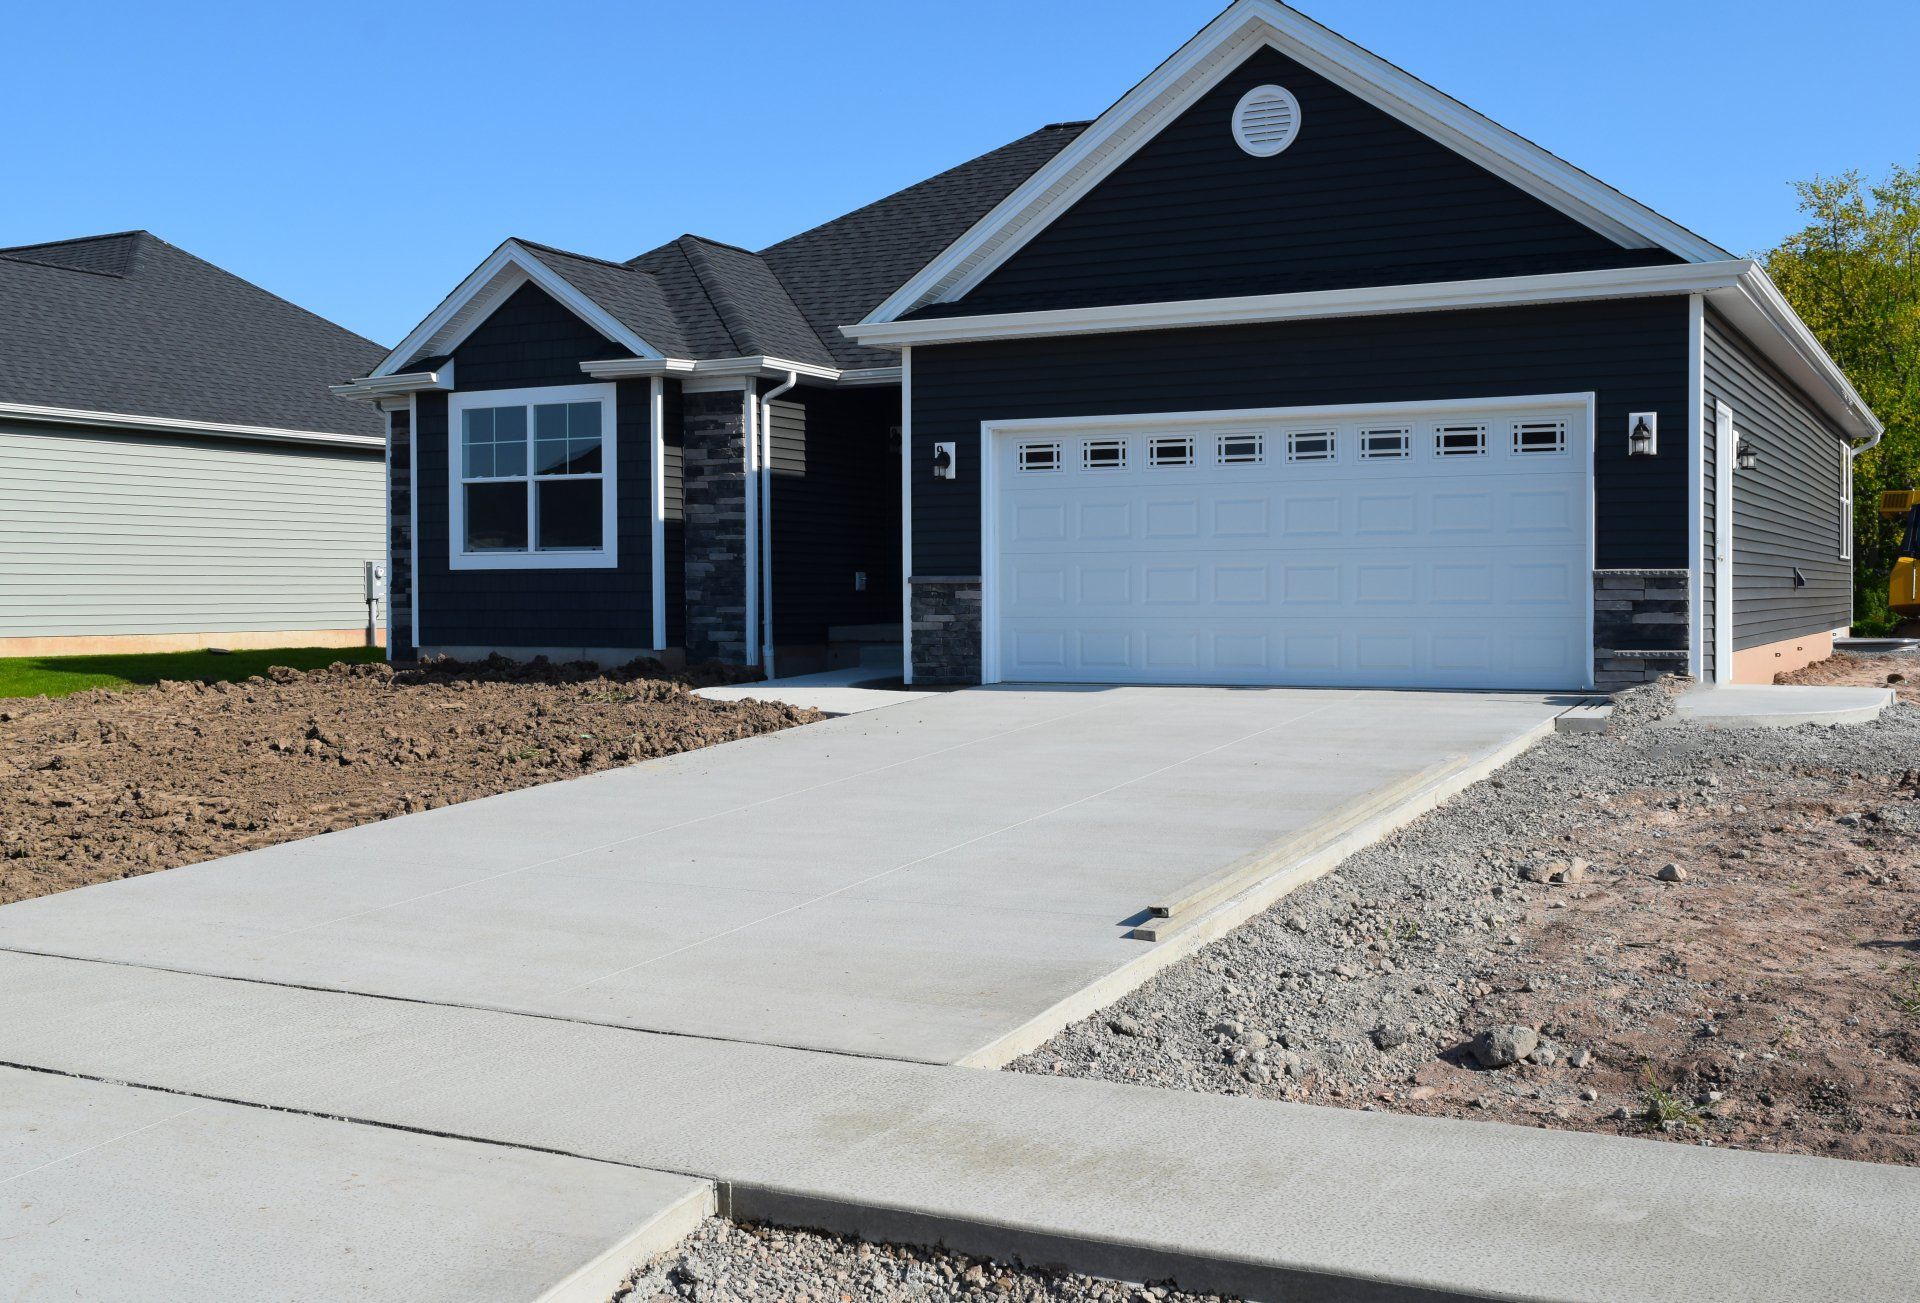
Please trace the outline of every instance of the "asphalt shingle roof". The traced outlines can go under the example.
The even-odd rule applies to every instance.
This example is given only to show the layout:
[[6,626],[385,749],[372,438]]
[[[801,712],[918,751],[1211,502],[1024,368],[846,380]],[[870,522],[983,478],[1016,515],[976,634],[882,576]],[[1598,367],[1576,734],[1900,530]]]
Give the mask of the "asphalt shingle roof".
[[326,386],[369,371],[385,355],[382,347],[140,230],[0,250],[0,403],[380,437],[383,420],[368,406],[334,397]]

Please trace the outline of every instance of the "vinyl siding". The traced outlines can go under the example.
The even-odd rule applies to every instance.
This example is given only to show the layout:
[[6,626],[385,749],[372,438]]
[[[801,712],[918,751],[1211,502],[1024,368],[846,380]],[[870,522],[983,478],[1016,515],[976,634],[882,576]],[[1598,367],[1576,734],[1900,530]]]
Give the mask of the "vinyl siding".
[[378,449],[361,451],[0,424],[0,637],[342,629],[365,625],[364,562],[385,559],[384,470]]
[[[444,393],[421,394],[417,400],[419,544],[420,637],[421,645],[499,648],[548,647],[649,650],[653,645],[651,590],[651,386],[645,379],[616,383],[618,566],[604,569],[450,570],[448,400]],[[531,284],[516,292],[454,351],[456,384],[460,392],[589,383],[579,363],[626,354]]]
[[[1721,400],[1732,408],[1734,430],[1755,443],[1759,463],[1753,470],[1734,473],[1734,648],[1738,650],[1844,627],[1852,617],[1852,565],[1840,558],[1845,441],[1796,387],[1750,347],[1726,320],[1710,309],[1706,314],[1704,348],[1705,405],[1709,415]],[[1803,588],[1794,583],[1796,566],[1807,581]]]
[[[1684,431],[1690,394],[1687,299],[1665,298],[1594,303],[914,348],[913,353],[913,570],[916,575],[978,575],[980,422],[999,419],[1369,403],[1594,391],[1597,396],[1597,564],[1603,568],[1683,568],[1688,565],[1690,512],[1686,457],[1628,458],[1625,439],[1629,411],[1658,411],[1663,429]],[[964,473],[953,481],[934,480],[929,470],[935,441],[953,441]]]
[[[801,400],[773,402],[773,565],[775,638],[782,646],[823,644],[832,625],[895,623],[900,617],[898,454],[891,443],[891,430],[900,423],[898,389],[860,391],[797,390]],[[867,574],[866,590],[854,590],[855,571]]]
[[[1715,637],[1717,598],[1716,530],[1718,526],[1717,481],[1717,413],[1711,385],[1703,385],[1700,424],[1701,454],[1701,573],[1699,586],[1701,643],[1701,681],[1710,683],[1715,680],[1717,661]],[[1703,326],[1702,370],[1705,374],[1704,330]]]
[[[1679,261],[1665,251],[1627,250],[1270,48],[1256,52],[958,302],[929,313],[1014,311],[1473,278]],[[1256,159],[1240,149],[1231,131],[1232,113],[1245,91],[1268,81],[1290,88],[1301,103],[1301,128],[1293,144],[1278,156]]]
[[682,391],[679,381],[666,381],[663,391],[663,419],[664,507],[663,536],[665,556],[666,622],[666,647],[681,647],[685,641],[685,502],[683,468],[684,435]]

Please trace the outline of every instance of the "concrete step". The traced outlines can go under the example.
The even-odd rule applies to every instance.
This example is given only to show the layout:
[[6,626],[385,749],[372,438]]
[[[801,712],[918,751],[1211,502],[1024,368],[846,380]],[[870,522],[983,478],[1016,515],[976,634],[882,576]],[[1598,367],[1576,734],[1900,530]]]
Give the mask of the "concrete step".
[[1721,685],[1694,689],[1678,697],[1668,722],[1696,722],[1719,728],[1795,727],[1806,724],[1848,725],[1872,722],[1895,703],[1896,693],[1890,688],[1796,685]]
[[193,1092],[704,1177],[722,1183],[724,1206],[740,1216],[925,1244],[1133,1280],[1174,1278],[1189,1288],[1273,1298],[1422,1300],[1489,1297],[1576,1301],[1887,1299],[1908,1297],[1920,1270],[1920,1170],[1322,1107],[809,1052],[19,954],[0,954],[9,1017],[0,1021],[0,1059]]
[[1612,703],[1604,698],[1596,698],[1572,707],[1557,717],[1554,722],[1555,732],[1583,734],[1604,733],[1608,727],[1613,709]]

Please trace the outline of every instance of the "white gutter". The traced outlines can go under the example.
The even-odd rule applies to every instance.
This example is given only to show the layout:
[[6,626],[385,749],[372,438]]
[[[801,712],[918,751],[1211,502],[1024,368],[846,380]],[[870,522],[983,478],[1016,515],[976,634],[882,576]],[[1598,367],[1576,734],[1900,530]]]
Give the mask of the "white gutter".
[[378,402],[382,398],[401,397],[424,391],[452,391],[454,387],[454,361],[448,360],[435,370],[363,378],[327,387],[335,396],[349,400]]
[[597,379],[613,380],[661,376],[682,379],[749,377],[779,379],[788,375],[837,383],[844,373],[838,369],[769,356],[745,356],[725,359],[629,358],[582,362],[581,371]]
[[769,680],[775,676],[773,605],[773,564],[772,543],[773,521],[771,493],[772,483],[771,462],[773,423],[772,401],[795,387],[799,381],[798,373],[789,371],[784,381],[760,397],[760,414],[762,427],[759,483],[755,486],[761,500],[758,516],[759,535],[761,599],[760,605],[762,664]]
[[8,403],[0,405],[0,416],[54,424],[91,426],[147,432],[251,439],[306,444],[375,449],[385,447],[384,437],[200,421],[163,417]]

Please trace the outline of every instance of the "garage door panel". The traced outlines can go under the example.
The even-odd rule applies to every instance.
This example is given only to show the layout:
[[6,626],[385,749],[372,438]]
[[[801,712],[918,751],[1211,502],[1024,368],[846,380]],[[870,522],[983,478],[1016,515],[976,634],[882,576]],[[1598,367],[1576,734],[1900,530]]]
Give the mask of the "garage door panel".
[[[1001,678],[1037,680],[1489,687],[1581,687],[1589,681],[1590,503],[1583,409],[1367,419],[1363,412],[1296,439],[1287,422],[1169,432],[1166,419],[1126,421],[1087,435],[1046,435],[1061,451],[1041,474],[1021,473],[1017,433],[995,438],[994,572],[989,619]],[[1360,459],[1362,433],[1407,429],[1406,457]],[[1546,430],[1547,453],[1521,451],[1521,423],[1536,446]]]

